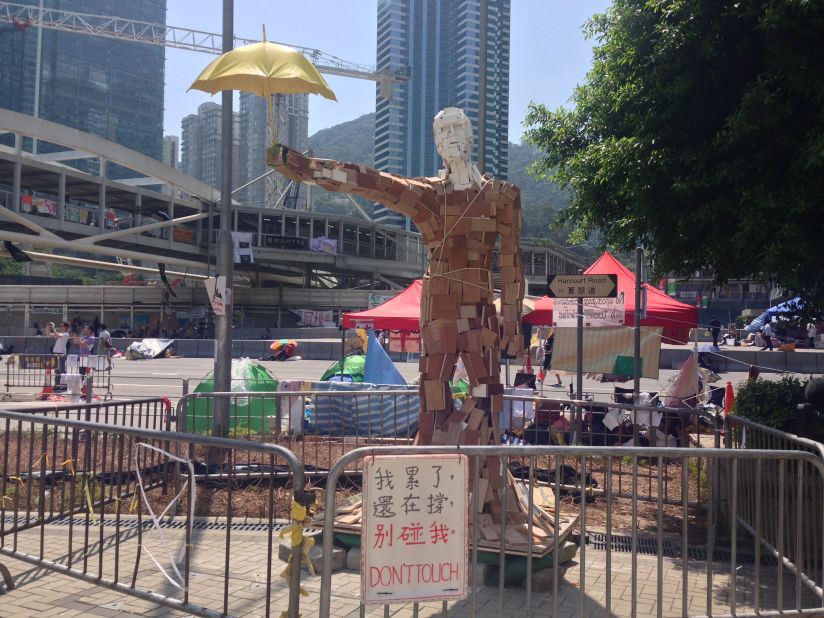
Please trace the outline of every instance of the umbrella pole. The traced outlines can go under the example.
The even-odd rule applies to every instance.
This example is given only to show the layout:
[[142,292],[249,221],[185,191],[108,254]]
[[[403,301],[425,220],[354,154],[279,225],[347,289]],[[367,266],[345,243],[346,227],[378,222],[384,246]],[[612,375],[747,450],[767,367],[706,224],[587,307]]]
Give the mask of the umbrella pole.
[[267,106],[268,118],[269,126],[272,137],[272,147],[274,148],[277,142],[277,127],[274,114],[273,97],[276,96],[271,94],[266,97],[267,99]]

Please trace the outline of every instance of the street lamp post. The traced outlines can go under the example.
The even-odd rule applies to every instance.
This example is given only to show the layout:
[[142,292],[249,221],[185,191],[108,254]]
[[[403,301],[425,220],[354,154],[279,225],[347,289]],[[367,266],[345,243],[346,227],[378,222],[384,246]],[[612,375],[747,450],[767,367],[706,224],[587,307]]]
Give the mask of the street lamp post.
[[[214,370],[214,392],[226,392],[231,390],[231,367],[233,300],[233,243],[231,231],[232,211],[232,154],[233,132],[233,90],[223,90],[222,95],[222,113],[221,152],[222,162],[220,222],[216,253],[217,274],[226,277],[225,312],[223,316],[216,316],[216,352]],[[228,436],[230,421],[229,417],[230,401],[224,398],[215,399],[212,426],[213,436]],[[232,50],[234,37],[233,32],[233,0],[223,0],[223,11],[222,48],[224,53]]]

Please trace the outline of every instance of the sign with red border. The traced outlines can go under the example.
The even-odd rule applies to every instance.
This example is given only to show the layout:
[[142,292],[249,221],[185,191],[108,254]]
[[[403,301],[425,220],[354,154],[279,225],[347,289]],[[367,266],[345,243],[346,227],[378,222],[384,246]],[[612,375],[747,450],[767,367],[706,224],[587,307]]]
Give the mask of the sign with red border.
[[468,504],[469,489],[467,456],[453,454],[367,457],[364,461],[363,534],[361,541],[361,577],[363,603],[389,603],[463,599],[467,596]]

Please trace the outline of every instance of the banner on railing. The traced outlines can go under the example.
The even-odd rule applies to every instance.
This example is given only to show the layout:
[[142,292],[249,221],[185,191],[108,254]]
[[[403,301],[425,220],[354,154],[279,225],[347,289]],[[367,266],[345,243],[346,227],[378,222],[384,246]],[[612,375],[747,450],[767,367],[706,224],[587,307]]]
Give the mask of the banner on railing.
[[365,603],[388,603],[435,600],[455,600],[465,598],[467,593],[468,520],[467,497],[469,493],[467,456],[454,454],[390,457],[371,457],[364,460],[364,492],[363,497],[364,529],[361,572],[362,598]]
[[299,326],[312,327],[334,326],[334,315],[332,310],[323,310],[323,311],[307,309],[293,309],[292,312],[298,315],[300,319],[298,323]]

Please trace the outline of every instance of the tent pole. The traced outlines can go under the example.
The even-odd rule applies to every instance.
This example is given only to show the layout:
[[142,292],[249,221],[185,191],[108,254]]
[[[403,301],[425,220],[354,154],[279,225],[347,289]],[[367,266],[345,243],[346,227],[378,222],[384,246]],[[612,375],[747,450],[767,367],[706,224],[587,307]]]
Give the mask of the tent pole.
[[344,368],[345,348],[346,330],[341,324],[341,331],[342,335],[341,342],[340,367],[340,375],[341,383],[343,382]]
[[634,401],[638,405],[640,391],[641,363],[641,330],[640,323],[641,319],[642,251],[642,247],[636,247],[635,252],[635,281],[634,300],[635,304],[634,313],[634,383],[633,387]]

